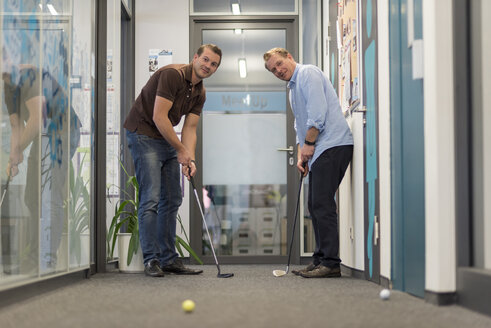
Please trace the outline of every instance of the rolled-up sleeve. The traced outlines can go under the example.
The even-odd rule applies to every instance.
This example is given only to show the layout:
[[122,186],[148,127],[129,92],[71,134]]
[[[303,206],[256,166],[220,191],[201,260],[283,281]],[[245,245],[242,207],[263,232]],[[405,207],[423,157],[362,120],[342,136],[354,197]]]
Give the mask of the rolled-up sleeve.
[[294,118],[294,128],[296,132],[296,144],[299,144],[300,143],[298,135],[297,122],[296,118],[295,120]]
[[320,71],[310,70],[304,76],[304,81],[300,84],[304,93],[306,104],[307,117],[306,126],[307,130],[313,127],[321,132],[324,130],[327,110],[327,102],[325,97],[325,93],[323,89],[322,77]]

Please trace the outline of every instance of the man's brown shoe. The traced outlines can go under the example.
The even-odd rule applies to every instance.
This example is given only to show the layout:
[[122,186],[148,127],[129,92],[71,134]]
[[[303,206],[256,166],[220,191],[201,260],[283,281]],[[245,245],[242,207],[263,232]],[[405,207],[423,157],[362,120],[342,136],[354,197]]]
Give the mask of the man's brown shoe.
[[153,259],[151,260],[145,264],[144,269],[145,276],[146,275],[153,277],[164,277],[164,273],[159,266],[159,261],[155,259]]
[[308,266],[302,269],[298,270],[292,270],[292,273],[298,276],[302,273],[311,271],[317,266],[312,263],[311,262]]
[[180,259],[176,259],[173,263],[163,266],[161,266],[161,270],[165,273],[171,273],[179,275],[193,275],[200,274],[204,271],[198,269],[198,270],[185,267]]
[[321,264],[317,265],[314,270],[309,271],[300,273],[301,276],[305,278],[326,278],[337,277],[341,277],[341,274],[340,267],[330,268]]

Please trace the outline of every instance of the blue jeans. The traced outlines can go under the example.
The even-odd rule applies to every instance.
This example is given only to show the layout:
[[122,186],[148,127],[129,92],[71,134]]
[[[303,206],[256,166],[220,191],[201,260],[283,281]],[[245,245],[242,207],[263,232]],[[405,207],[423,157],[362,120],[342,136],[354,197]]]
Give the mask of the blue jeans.
[[133,132],[127,131],[126,134],[130,151],[134,161],[136,176],[139,186],[139,201],[138,216],[140,243],[145,264],[154,259],[159,260],[161,266],[172,263],[178,256],[175,249],[176,221],[177,212],[182,202],[182,195],[180,181],[180,168],[177,158],[177,152],[166,140],[153,138]]

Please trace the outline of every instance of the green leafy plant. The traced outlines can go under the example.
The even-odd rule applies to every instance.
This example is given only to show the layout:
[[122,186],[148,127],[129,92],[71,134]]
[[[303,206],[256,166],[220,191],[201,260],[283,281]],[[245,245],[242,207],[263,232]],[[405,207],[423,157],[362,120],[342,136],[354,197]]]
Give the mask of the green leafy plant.
[[81,234],[89,232],[89,222],[90,212],[89,208],[90,204],[90,197],[88,189],[89,180],[85,182],[81,174],[82,165],[75,171],[72,163],[70,161],[70,198],[66,205],[68,206],[70,225],[69,223],[70,249],[70,254],[74,254],[78,263],[80,263],[81,257]]
[[[113,255],[118,232],[120,231],[122,227],[126,226],[126,232],[131,234],[130,241],[128,248],[127,264],[130,265],[133,255],[136,254],[140,245],[139,236],[138,217],[139,195],[139,186],[136,177],[133,175],[129,175],[122,163],[120,164],[127,177],[127,180],[124,189],[118,187],[123,193],[127,199],[118,202],[115,207],[115,213],[111,222],[107,236],[107,240],[109,253],[109,257],[113,259]],[[198,263],[203,264],[202,260],[198,256],[194,250],[189,246],[189,240],[182,223],[180,216],[178,214],[177,219],[180,225],[181,229],[184,233],[186,240],[176,235],[175,247],[182,258],[183,254],[182,248],[186,249],[189,253]]]
[[200,264],[202,265],[203,263],[202,261],[195,252],[190,246],[189,239],[182,223],[182,221],[180,216],[178,213],[177,218],[177,220],[180,225],[181,230],[185,236],[186,240],[182,239],[181,237],[176,235],[175,247],[182,258],[184,255],[181,247],[182,247],[187,250],[192,257]]

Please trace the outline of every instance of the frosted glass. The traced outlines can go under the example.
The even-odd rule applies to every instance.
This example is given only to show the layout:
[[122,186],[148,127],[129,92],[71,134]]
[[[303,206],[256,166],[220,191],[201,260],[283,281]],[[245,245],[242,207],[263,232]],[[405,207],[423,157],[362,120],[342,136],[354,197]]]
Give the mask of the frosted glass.
[[206,114],[203,118],[203,185],[263,184],[286,184],[286,152],[277,151],[277,148],[284,148],[286,137],[286,114]]

